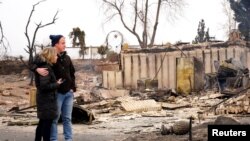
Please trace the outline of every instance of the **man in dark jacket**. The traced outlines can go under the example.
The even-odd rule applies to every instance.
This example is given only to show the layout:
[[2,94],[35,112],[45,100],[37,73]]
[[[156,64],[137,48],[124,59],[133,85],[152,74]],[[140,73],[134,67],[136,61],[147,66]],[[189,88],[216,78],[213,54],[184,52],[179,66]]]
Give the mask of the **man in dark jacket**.
[[[56,141],[58,140],[57,135],[57,124],[61,114],[63,125],[63,132],[65,140],[66,141],[72,141],[72,126],[71,119],[73,107],[73,100],[74,96],[73,94],[76,90],[75,77],[74,72],[75,74],[75,70],[74,67],[70,58],[67,54],[65,50],[65,39],[66,38],[61,35],[50,35],[51,42],[52,46],[56,49],[58,54],[58,58],[56,64],[54,64],[52,68],[55,74],[56,78],[57,79],[62,78],[63,82],[60,86],[57,91],[57,100],[58,116],[56,120],[54,120],[52,125],[51,132],[51,136],[50,140],[52,141]],[[48,72],[45,68],[40,68],[35,65],[31,68],[34,70],[39,74],[43,76],[47,76]]]

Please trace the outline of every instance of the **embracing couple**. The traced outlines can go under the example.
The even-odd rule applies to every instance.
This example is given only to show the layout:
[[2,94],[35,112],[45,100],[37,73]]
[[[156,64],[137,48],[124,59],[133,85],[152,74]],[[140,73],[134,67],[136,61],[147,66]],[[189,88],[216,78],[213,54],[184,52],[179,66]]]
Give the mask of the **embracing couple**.
[[72,62],[70,58],[66,53],[65,48],[65,37],[61,35],[50,35],[51,43],[52,47],[44,48],[39,55],[37,55],[31,68],[35,75],[35,82],[37,90],[36,103],[37,101],[37,115],[39,119],[39,122],[36,129],[35,141],[41,141],[43,138],[43,141],[57,141],[58,139],[57,127],[58,121],[61,115],[63,127],[63,132],[65,141],[73,141],[72,132],[72,125],[71,121],[73,106],[73,101],[74,95],[72,94],[76,91],[75,76],[75,70]]

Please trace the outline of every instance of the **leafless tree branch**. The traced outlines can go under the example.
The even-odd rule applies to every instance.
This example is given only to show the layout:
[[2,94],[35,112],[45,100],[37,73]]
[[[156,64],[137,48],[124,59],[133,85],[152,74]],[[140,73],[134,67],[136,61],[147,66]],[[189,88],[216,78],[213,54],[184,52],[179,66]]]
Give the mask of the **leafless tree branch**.
[[122,8],[124,4],[124,0],[119,0],[119,5],[117,0],[116,0],[113,2],[111,2],[107,0],[103,0],[103,2],[107,4],[107,6],[111,8],[117,12],[120,17],[120,19],[124,27],[131,33],[135,36],[136,36],[137,39],[140,45],[142,44],[142,42],[138,34],[134,31],[132,30],[134,29],[130,29],[128,25],[126,23],[124,19],[123,12],[122,13]]
[[26,26],[25,31],[25,35],[28,41],[28,46],[29,50],[31,50],[31,46],[30,39],[28,33],[28,29],[30,22],[32,16],[35,10],[35,7],[41,3],[42,2],[46,1],[47,0],[44,0],[40,1],[35,4],[34,4],[29,16]]
[[[29,66],[33,63],[34,53],[36,53],[36,48],[35,43],[36,37],[38,30],[45,27],[55,23],[58,18],[57,17],[59,11],[56,12],[51,22],[44,24],[43,25],[41,21],[39,24],[36,24],[36,27],[33,34],[32,39],[31,41],[30,37],[28,33],[29,27],[29,26],[31,19],[37,5],[38,5],[42,2],[46,1],[47,0],[42,0],[40,1],[35,4],[34,4],[29,16],[25,29],[25,33],[24,33],[26,37],[28,42],[27,49],[23,49],[29,54],[29,58],[28,65],[25,66]],[[33,74],[31,77],[30,85],[34,84],[33,83]]]
[[9,43],[7,39],[4,35],[3,28],[0,20],[0,50],[4,52],[1,53],[1,56],[4,56],[7,52],[9,45]]
[[134,21],[133,32],[137,31],[136,30],[137,21],[138,13],[138,0],[135,0],[134,7]]
[[0,29],[1,33],[0,44],[6,49],[5,43],[4,42],[4,37],[5,39],[3,32],[3,30],[1,22],[0,23]]
[[[155,41],[157,29],[159,22],[160,16],[161,16],[160,12],[164,5],[169,11],[175,11],[172,13],[177,13],[182,8],[184,4],[183,3],[184,0],[158,0],[153,2],[148,0],[131,0],[132,2],[132,9],[134,14],[129,22],[127,18],[125,22],[125,11],[122,10],[126,8],[124,8],[126,4],[125,5],[125,0],[103,0],[103,6],[106,6],[106,10],[105,12],[108,16],[108,20],[105,22],[111,21],[114,17],[118,15],[122,24],[126,30],[127,30],[134,35],[137,39],[139,43],[142,48],[151,47],[153,46]],[[156,12],[153,14],[155,19],[153,19],[149,18],[149,13],[150,15],[152,11]],[[142,27],[140,28],[138,27],[138,22],[142,23]],[[151,8],[152,5],[153,7],[156,3],[157,5],[155,8]],[[150,23],[154,23],[153,24],[152,28],[150,27]],[[138,31],[143,31],[140,35]],[[140,29],[137,31],[137,27]],[[148,42],[148,39],[150,39],[150,42]],[[112,14],[107,14],[109,12]],[[155,21],[153,22],[150,21]],[[132,27],[131,25],[132,22]]]
[[28,43],[27,48],[29,49],[25,50],[27,52],[28,50],[29,56],[29,63],[32,63],[33,61],[33,54],[35,50],[35,45],[34,47],[36,37],[38,30],[45,27],[55,23],[55,22],[58,18],[57,19],[58,12],[58,10],[55,14],[51,22],[47,23],[43,25],[41,21],[38,25],[37,23],[36,26],[35,30],[33,34],[32,40],[31,40],[29,35],[28,34],[29,25],[33,14],[37,5],[38,5],[42,2],[46,1],[47,0],[44,0],[40,1],[33,5],[33,7],[30,13],[30,15],[27,22],[25,30],[25,35],[27,39]]

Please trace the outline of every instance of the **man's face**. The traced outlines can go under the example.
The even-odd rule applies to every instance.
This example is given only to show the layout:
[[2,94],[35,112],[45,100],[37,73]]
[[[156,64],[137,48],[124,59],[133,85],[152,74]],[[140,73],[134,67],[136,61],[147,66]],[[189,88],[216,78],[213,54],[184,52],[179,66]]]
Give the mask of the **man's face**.
[[59,53],[65,51],[65,46],[66,48],[65,41],[65,37],[61,37],[63,38],[60,38],[59,42],[55,44],[55,46],[57,50]]

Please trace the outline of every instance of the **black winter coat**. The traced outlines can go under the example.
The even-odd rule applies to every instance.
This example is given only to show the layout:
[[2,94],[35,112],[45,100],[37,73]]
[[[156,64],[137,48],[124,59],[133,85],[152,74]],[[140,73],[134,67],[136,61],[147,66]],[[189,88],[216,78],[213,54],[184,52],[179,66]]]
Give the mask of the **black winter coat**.
[[56,78],[52,69],[50,65],[44,62],[39,62],[38,65],[39,67],[48,68],[48,70],[49,74],[46,76],[42,76],[35,72],[35,81],[37,89],[37,94],[36,98],[37,106],[37,115],[39,119],[55,119],[57,116],[57,110],[56,91],[58,87],[59,89],[59,85],[57,82]]
[[59,93],[64,94],[71,90],[71,88],[74,92],[76,91],[75,76],[75,69],[72,62],[70,57],[68,56],[66,52],[62,52],[58,57],[56,64],[53,65],[52,68],[54,71],[56,78],[57,79],[58,79],[62,78],[64,81],[60,86],[58,90]]

